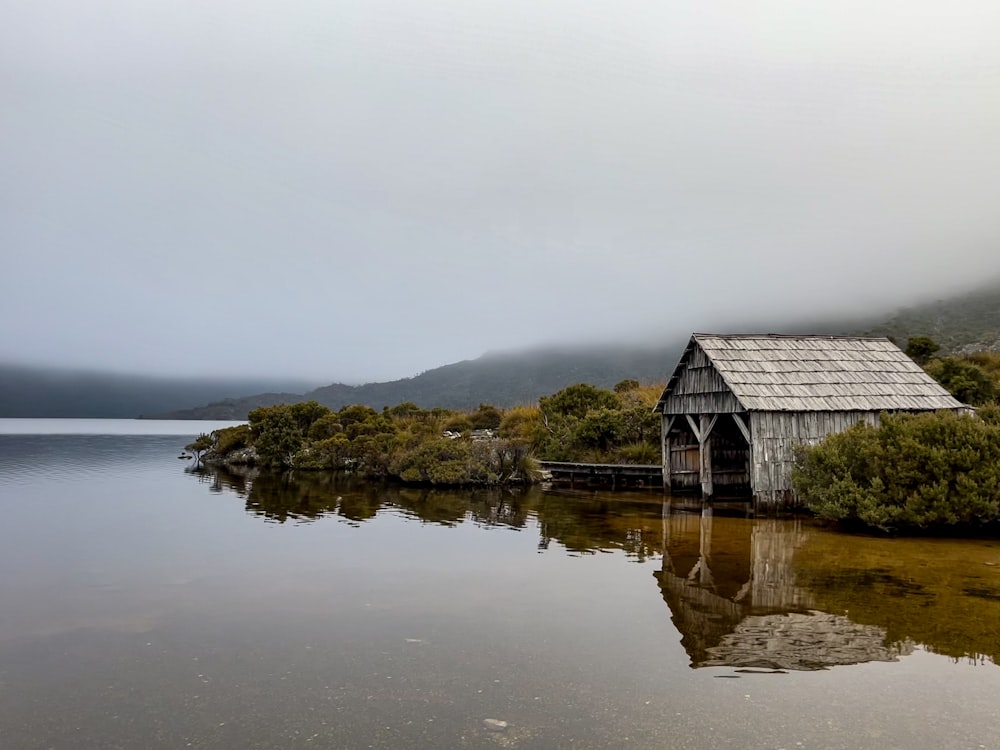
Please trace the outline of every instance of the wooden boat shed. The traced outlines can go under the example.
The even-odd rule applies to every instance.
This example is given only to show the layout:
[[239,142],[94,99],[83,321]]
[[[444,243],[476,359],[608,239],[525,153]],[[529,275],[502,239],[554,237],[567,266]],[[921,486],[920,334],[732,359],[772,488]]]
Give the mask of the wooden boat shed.
[[700,490],[704,498],[752,496],[757,509],[775,509],[796,504],[790,477],[796,445],[815,442],[860,422],[878,425],[881,412],[969,411],[888,339],[832,336],[693,334],[654,410],[662,414],[662,454],[664,486],[671,490]]

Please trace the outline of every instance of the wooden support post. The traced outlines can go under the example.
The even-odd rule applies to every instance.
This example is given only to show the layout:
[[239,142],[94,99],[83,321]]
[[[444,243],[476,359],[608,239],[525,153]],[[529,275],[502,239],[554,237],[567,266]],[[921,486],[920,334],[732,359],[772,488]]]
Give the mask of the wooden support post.
[[705,505],[702,509],[699,533],[699,582],[703,585],[710,585],[714,584],[711,568],[711,549],[713,512],[712,507]]
[[710,437],[700,444],[700,474],[702,494],[704,499],[708,499],[714,494],[714,490],[712,473],[711,442]]
[[671,466],[671,450],[672,444],[669,436],[675,417],[663,414],[661,422],[662,471],[663,488],[669,492],[672,487]]
[[663,500],[662,511],[662,550],[663,554],[662,559],[662,570],[668,572],[672,572],[673,568],[670,556],[670,529],[672,509],[669,496]]
[[708,499],[714,494],[714,489],[712,471],[711,442],[711,431],[717,421],[718,415],[700,415],[699,432],[700,475],[703,498]]

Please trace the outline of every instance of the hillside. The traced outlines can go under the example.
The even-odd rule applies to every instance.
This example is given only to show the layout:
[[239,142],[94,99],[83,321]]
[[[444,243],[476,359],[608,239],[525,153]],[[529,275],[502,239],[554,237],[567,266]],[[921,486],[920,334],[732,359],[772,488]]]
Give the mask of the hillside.
[[[628,377],[645,382],[662,382],[676,362],[687,339],[681,337],[659,348],[612,346],[570,349],[538,349],[526,352],[484,355],[480,358],[439,367],[412,378],[357,386],[333,384],[294,397],[287,394],[263,394],[160,415],[167,418],[218,419],[244,419],[248,411],[257,406],[313,399],[335,410],[352,403],[363,403],[378,408],[409,401],[425,408],[439,406],[465,410],[485,401],[503,407],[536,401],[538,397],[582,381],[606,388]],[[903,345],[910,336],[929,335],[941,344],[944,352],[957,353],[978,350],[1000,350],[1000,280],[971,292],[906,308],[877,323],[859,317],[795,324],[780,323],[767,327],[771,332],[891,336]]]
[[[379,408],[409,401],[423,407],[472,408],[485,401],[503,407],[532,402],[574,383],[585,382],[607,388],[628,377],[645,382],[662,382],[677,360],[687,338],[683,334],[654,347],[615,345],[568,348],[538,348],[528,351],[487,354],[479,358],[438,367],[411,378],[354,386],[336,383],[311,390],[305,384],[256,381],[190,380],[73,373],[0,365],[0,417],[136,417],[184,419],[245,419],[250,410],[262,406],[313,399],[333,409],[357,402]],[[950,298],[911,306],[881,320],[860,318],[755,327],[771,332],[887,335],[904,345],[910,336],[928,335],[943,346],[942,353],[963,353],[981,349],[1000,350],[1000,280],[973,291]]]
[[994,282],[970,292],[947,299],[937,300],[903,309],[893,315],[890,319],[867,330],[868,334],[890,336],[903,345],[910,336],[929,336],[942,346],[942,353],[962,354],[984,350],[995,351],[1000,350],[1000,282]]
[[201,407],[157,415],[158,418],[191,419],[243,419],[249,410],[258,406],[314,399],[334,410],[357,402],[379,408],[409,401],[427,409],[436,406],[457,409],[473,408],[484,401],[503,407],[535,402],[540,396],[550,394],[570,384],[584,382],[607,388],[626,378],[635,378],[645,382],[663,381],[680,354],[683,342],[676,342],[673,346],[656,349],[616,346],[569,349],[543,349],[514,353],[488,354],[481,357],[432,369],[412,378],[355,386],[333,384],[295,396],[287,394],[262,394],[248,398],[224,400]]
[[0,364],[0,417],[123,418],[134,418],[143,414],[159,413],[222,398],[277,390],[287,392],[280,397],[292,397],[292,392],[301,392],[310,386],[305,381],[256,378],[250,379],[173,378],[72,371],[50,368]]

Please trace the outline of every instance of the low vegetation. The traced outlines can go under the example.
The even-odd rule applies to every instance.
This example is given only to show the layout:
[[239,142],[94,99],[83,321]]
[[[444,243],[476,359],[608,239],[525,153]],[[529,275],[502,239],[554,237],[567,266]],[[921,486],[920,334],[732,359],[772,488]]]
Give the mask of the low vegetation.
[[910,337],[905,352],[959,401],[977,408],[976,415],[945,412],[918,414],[883,414],[878,428],[860,424],[840,434],[831,435],[817,445],[799,448],[792,481],[802,503],[822,519],[888,531],[899,531],[938,528],[964,529],[1000,528],[1000,353],[985,351],[961,355],[937,356],[942,347],[928,336]]
[[660,385],[641,386],[636,380],[625,380],[616,385],[613,390],[600,389],[586,384],[573,385],[550,396],[541,398],[537,406],[516,408],[507,411],[499,428],[501,436],[529,445],[534,453],[545,460],[616,463],[651,464],[660,462],[660,417],[652,411],[662,390]]
[[821,518],[890,531],[923,529],[932,527],[959,528],[996,527],[1000,522],[1000,407],[987,405],[975,416],[944,412],[917,414],[883,414],[879,428],[861,424],[829,437],[817,445],[799,449],[793,474],[794,485],[803,504]]
[[942,347],[931,338],[926,336],[910,337],[904,352],[961,402],[975,407],[996,404],[1000,395],[1000,353],[991,351],[979,351],[971,353],[937,356]]
[[526,483],[538,479],[537,459],[651,463],[659,461],[659,417],[651,412],[661,389],[626,379],[609,391],[580,383],[541,399],[537,405],[516,407],[505,411],[486,403],[471,411],[421,408],[409,402],[379,411],[357,404],[334,411],[314,401],[257,408],[249,413],[249,424],[223,429],[198,438],[188,449],[206,451],[205,460],[234,464],[249,464],[269,469],[344,470],[375,478],[393,478],[410,483],[449,485]]

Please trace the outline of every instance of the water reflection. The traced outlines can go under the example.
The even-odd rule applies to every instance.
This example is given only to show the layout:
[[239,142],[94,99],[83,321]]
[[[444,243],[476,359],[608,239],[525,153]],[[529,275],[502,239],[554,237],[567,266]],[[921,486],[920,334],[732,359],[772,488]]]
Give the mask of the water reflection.
[[937,653],[973,663],[996,662],[1000,656],[1000,544],[995,540],[941,540],[852,538],[847,545],[832,534],[811,534],[795,559],[797,582],[813,593],[816,608],[847,613],[854,622],[875,625],[886,630],[888,641],[914,640]]
[[521,492],[506,490],[483,490],[461,493],[361,481],[351,477],[323,472],[312,472],[277,474],[238,469],[196,467],[186,470],[210,486],[212,492],[232,491],[244,499],[247,512],[276,523],[313,521],[324,516],[336,516],[346,521],[361,522],[374,518],[379,512],[400,512],[429,523],[453,525],[468,521],[491,526],[501,525],[519,528],[527,524],[528,510],[521,504]]
[[889,642],[884,628],[857,623],[843,615],[819,611],[815,592],[800,583],[796,571],[796,554],[811,536],[801,520],[760,519],[750,523],[738,519],[714,518],[711,508],[705,508],[700,515],[664,513],[663,567],[655,574],[693,667],[729,666],[748,669],[810,670],[871,661],[892,661],[914,649],[910,641]]
[[1000,545],[991,541],[860,538],[832,532],[802,520],[749,519],[714,515],[709,507],[698,513],[676,513],[655,494],[483,490],[455,492],[374,484],[323,473],[275,475],[217,469],[191,470],[215,492],[232,492],[243,498],[247,512],[271,522],[309,522],[328,515],[356,525],[383,513],[397,513],[432,524],[455,525],[465,523],[538,532],[538,550],[547,551],[554,542],[570,554],[583,555],[618,549],[637,562],[660,560],[654,578],[693,668],[726,666],[742,669],[811,670],[875,661],[895,661],[919,644],[932,651],[976,663],[995,662],[1000,648]]

